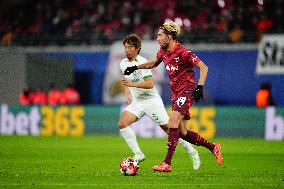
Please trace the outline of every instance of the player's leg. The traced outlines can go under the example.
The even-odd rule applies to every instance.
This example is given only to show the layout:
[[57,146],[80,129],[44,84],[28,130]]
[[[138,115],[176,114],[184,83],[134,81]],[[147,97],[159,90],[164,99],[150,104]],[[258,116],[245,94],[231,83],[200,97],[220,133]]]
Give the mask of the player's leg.
[[[183,129],[180,137],[185,140],[191,143],[196,145],[205,147],[211,151],[216,158],[218,164],[221,165],[222,163],[221,147],[220,144],[215,144],[208,141],[195,132]],[[178,111],[184,116],[183,119],[184,120],[189,120],[190,118],[189,108],[190,108],[193,102],[191,98],[191,93],[187,91],[184,91],[174,102],[173,106],[173,110]]]
[[[154,99],[151,99],[151,102],[149,102],[150,106],[146,105],[140,105],[143,106],[143,111],[155,122],[168,134],[168,127],[169,117],[167,112],[161,99],[162,98],[158,98]],[[186,141],[181,138],[179,138],[178,141],[187,152],[191,158],[193,162],[193,167],[195,170],[200,168],[200,161],[198,153],[189,142]],[[183,120],[181,123],[180,121],[181,126],[185,128],[185,134],[186,132],[186,122],[185,124]]]
[[135,108],[133,104],[130,104],[122,113],[118,123],[118,126],[120,130],[120,132],[122,136],[134,154],[134,158],[138,160],[138,162],[145,160],[145,156],[143,152],[141,150],[137,142],[136,135],[129,125],[137,121],[141,116],[141,112],[136,108]]
[[[184,125],[182,132],[180,132],[181,138],[189,142],[198,146],[202,146],[210,150],[212,153],[216,158],[218,164],[221,165],[222,163],[221,147],[220,144],[215,144],[208,141],[200,135],[197,133],[189,130],[185,130],[186,128]],[[186,124],[186,120],[183,121],[185,121],[183,124],[187,125]]]
[[[181,138],[179,138],[179,144],[181,144],[187,151],[192,160],[193,164],[193,169],[198,170],[200,168],[201,164],[201,163],[198,152],[190,143]],[[180,128],[179,126],[180,132],[180,136],[184,135],[182,133],[186,134],[187,132],[187,120],[185,120],[183,119],[180,123]]]
[[[193,164],[193,168],[194,170],[198,170],[200,168],[201,164],[201,163],[198,152],[196,149],[195,150],[191,143],[188,142],[181,138],[180,139],[179,137],[178,142],[187,152],[191,159]],[[166,124],[164,125],[160,125],[160,126],[167,134],[168,130],[168,125]]]
[[175,111],[173,111],[170,117],[168,125],[169,126],[168,133],[168,138],[167,147],[168,149],[167,154],[163,162],[162,161],[159,165],[153,166],[153,170],[163,172],[169,172],[172,170],[171,161],[178,142],[179,136],[179,124],[183,117],[179,112]]

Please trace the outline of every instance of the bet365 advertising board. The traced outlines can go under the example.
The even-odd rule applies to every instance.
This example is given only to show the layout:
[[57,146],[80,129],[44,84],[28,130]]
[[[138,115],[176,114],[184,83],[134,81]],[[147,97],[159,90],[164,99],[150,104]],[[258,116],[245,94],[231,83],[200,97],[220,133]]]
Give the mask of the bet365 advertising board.
[[[120,114],[124,106],[58,106],[54,107],[48,106],[24,106],[0,104],[0,135],[19,135],[23,136],[27,135],[36,136],[82,136],[88,134],[119,134],[117,124]],[[271,107],[264,109],[252,107],[221,107],[207,106],[195,107],[191,107],[191,119],[188,123],[188,128],[198,132],[204,137],[208,138],[219,137],[251,137],[264,138],[270,140],[284,140],[284,108],[279,108]],[[165,133],[149,117],[145,116],[141,120],[131,125],[137,136],[144,137],[165,137]]]

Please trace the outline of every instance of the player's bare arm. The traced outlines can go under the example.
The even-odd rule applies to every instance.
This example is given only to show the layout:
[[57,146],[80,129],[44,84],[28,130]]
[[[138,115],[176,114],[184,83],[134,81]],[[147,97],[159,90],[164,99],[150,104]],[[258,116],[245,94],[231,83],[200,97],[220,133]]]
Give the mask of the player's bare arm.
[[143,64],[141,64],[137,66],[135,65],[136,66],[127,67],[125,71],[124,70],[124,75],[129,75],[138,69],[150,69],[158,66],[161,62],[161,61],[157,59],[155,60],[149,61]]
[[196,68],[197,66],[200,70],[200,75],[198,84],[192,94],[192,96],[197,103],[201,98],[203,101],[203,87],[206,81],[208,71],[208,67],[201,61],[197,63]]
[[149,61],[143,64],[138,65],[137,68],[138,69],[150,69],[158,66],[161,62],[161,60],[160,62],[157,58],[156,60]]
[[128,86],[124,86],[124,90],[125,100],[127,104],[131,104],[132,100],[132,97],[129,90]]
[[140,88],[149,89],[153,88],[154,84],[153,79],[151,78],[145,78],[143,82],[133,82],[129,80],[125,79],[122,80],[123,85],[127,86],[128,87],[135,87]]
[[200,70],[200,75],[198,85],[200,85],[204,86],[204,85],[206,81],[208,71],[208,67],[201,61],[195,66],[198,67]]

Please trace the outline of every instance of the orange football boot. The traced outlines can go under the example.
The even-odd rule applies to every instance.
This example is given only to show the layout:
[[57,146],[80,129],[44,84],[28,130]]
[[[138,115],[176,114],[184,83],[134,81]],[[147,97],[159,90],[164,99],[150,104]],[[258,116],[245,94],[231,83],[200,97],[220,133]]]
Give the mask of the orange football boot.
[[221,152],[221,145],[218,143],[216,143],[212,152],[212,153],[216,158],[217,164],[220,165],[222,164],[223,160]]
[[172,166],[164,162],[162,162],[158,165],[153,166],[153,170],[155,171],[164,172],[171,172],[172,168]]

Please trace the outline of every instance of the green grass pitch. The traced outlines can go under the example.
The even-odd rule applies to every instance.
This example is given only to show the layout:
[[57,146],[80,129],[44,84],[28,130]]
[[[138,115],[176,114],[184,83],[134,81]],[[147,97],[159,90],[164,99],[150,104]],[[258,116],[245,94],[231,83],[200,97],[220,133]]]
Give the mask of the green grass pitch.
[[139,143],[146,156],[146,160],[140,164],[138,175],[134,176],[122,176],[119,171],[119,164],[124,157],[131,156],[131,152],[124,140],[118,136],[102,136],[92,135],[83,137],[30,137],[8,136],[0,136],[0,188],[109,188],[113,189],[120,188],[164,188],[162,189],[173,188],[284,188],[284,142],[268,141],[257,139],[240,139],[220,138],[211,140],[221,142],[224,161],[222,166],[217,165],[215,159],[208,150],[201,147],[196,147],[199,151],[202,162],[201,169],[197,171],[193,171],[191,161],[182,147],[178,146],[172,162],[174,170],[170,173],[161,173],[153,172],[151,167],[163,160],[166,153],[166,139],[150,139],[138,138]]

